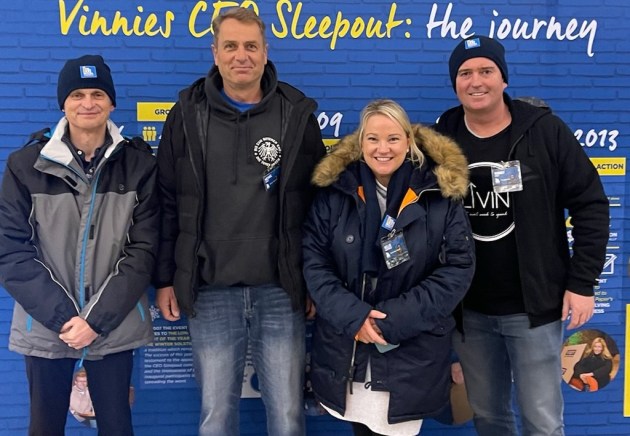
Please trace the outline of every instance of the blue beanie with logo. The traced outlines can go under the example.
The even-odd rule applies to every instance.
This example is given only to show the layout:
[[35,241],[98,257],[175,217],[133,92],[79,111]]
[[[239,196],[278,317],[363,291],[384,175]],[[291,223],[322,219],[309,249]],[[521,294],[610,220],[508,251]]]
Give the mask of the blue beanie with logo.
[[507,64],[505,60],[505,50],[502,44],[494,39],[484,36],[479,35],[470,37],[460,42],[453,51],[449,59],[449,71],[453,89],[455,89],[457,73],[461,65],[467,60],[472,58],[483,57],[492,60],[497,66],[501,72],[504,82],[508,84],[508,71]]
[[116,94],[110,69],[103,59],[100,55],[85,55],[76,59],[68,60],[60,72],[58,81],[57,94],[59,106],[63,110],[65,101],[72,91],[79,89],[99,89],[105,92],[109,97],[112,102],[113,106],[116,106]]

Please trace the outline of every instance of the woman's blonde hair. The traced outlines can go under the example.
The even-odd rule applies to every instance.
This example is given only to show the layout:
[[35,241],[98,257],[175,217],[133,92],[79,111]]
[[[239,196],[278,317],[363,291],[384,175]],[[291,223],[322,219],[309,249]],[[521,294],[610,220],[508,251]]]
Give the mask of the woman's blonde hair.
[[366,123],[371,116],[379,114],[386,116],[397,123],[401,126],[409,142],[409,157],[414,164],[421,167],[424,162],[424,155],[416,143],[409,118],[406,112],[399,104],[392,100],[388,99],[379,99],[371,102],[362,110],[360,118],[359,133],[359,138],[360,144],[363,140],[363,136]]
[[593,354],[593,347],[596,343],[600,343],[602,345],[602,349],[601,356],[605,359],[612,360],[613,358],[607,346],[605,339],[601,337],[597,337],[592,340],[591,344],[587,346],[584,355],[589,356]]

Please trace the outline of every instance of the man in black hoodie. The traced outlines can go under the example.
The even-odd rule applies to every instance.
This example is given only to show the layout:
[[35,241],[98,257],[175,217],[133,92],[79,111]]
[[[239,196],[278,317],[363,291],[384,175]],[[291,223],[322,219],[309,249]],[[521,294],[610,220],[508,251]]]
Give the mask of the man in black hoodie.
[[[488,37],[476,36],[459,43],[451,55],[449,62],[451,80],[461,105],[444,112],[435,129],[454,137],[469,159],[470,187],[466,203],[476,243],[477,266],[473,282],[463,302],[463,335],[455,336],[454,346],[460,357],[477,431],[481,435],[517,436],[517,427],[511,402],[514,384],[522,420],[523,435],[563,435],[563,402],[561,390],[561,370],[562,322],[570,318],[567,329],[580,327],[592,317],[594,306],[593,288],[604,264],[609,222],[608,202],[597,172],[568,127],[547,108],[540,108],[524,102],[511,100],[504,91],[509,80],[503,45]],[[564,210],[571,216],[573,244],[570,256]]]
[[182,91],[165,124],[158,152],[159,181],[163,217],[156,280],[157,302],[164,317],[169,320],[179,319],[180,311],[188,316],[196,374],[202,393],[199,435],[239,435],[238,408],[247,348],[249,342],[267,415],[268,434],[277,435],[304,435],[302,388],[304,365],[304,317],[307,297],[301,270],[301,226],[312,198],[310,178],[313,167],[325,153],[317,120],[313,114],[318,105],[298,90],[278,80],[275,68],[267,58],[267,45],[264,34],[265,25],[252,10],[235,7],[213,21],[214,41],[212,48],[215,64],[208,75]]

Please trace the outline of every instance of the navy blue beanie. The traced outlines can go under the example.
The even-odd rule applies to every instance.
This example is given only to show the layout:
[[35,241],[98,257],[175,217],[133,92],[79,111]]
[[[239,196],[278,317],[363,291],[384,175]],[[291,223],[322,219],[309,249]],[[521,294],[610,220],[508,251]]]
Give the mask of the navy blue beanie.
[[57,93],[60,109],[63,109],[65,101],[70,93],[77,89],[98,89],[102,90],[108,95],[112,102],[113,106],[116,106],[116,94],[112,78],[110,69],[100,55],[85,55],[79,58],[68,60],[60,72],[58,82]]
[[456,81],[457,73],[461,65],[467,60],[472,58],[483,57],[492,60],[497,66],[501,72],[504,82],[508,84],[508,73],[507,64],[505,60],[505,50],[502,44],[494,39],[482,35],[470,37],[460,42],[453,51],[449,59],[449,71],[453,89],[456,89]]

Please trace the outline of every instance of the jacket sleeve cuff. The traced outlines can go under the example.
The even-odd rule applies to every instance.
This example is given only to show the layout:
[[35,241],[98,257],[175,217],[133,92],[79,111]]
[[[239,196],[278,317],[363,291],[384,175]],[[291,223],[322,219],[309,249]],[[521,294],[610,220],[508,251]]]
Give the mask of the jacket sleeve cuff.
[[582,283],[573,282],[569,281],[566,285],[566,290],[578,295],[585,296],[594,296],[594,290],[593,285],[586,285]]
[[91,327],[94,332],[95,332],[100,336],[105,336],[107,335],[103,335],[103,330],[90,321],[86,320],[87,324]]

